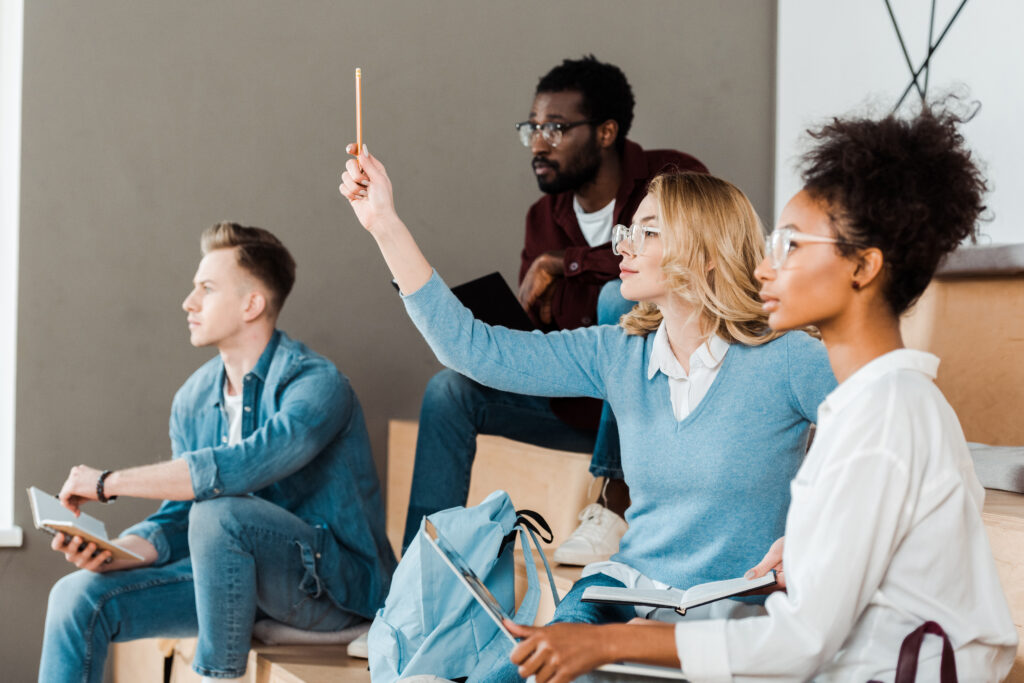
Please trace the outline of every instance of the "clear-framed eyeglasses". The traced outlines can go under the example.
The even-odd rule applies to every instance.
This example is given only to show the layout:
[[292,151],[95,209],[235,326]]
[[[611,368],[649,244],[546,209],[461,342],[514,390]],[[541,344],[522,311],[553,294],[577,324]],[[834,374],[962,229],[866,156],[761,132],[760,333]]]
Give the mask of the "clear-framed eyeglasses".
[[628,226],[619,224],[614,226],[612,238],[612,245],[613,253],[617,255],[621,255],[620,243],[626,243],[630,253],[636,256],[642,255],[644,249],[646,238],[650,235],[658,235],[662,232],[659,228],[635,224]]
[[802,243],[817,244],[832,244],[850,246],[858,246],[850,242],[831,237],[798,232],[793,226],[785,226],[772,231],[767,240],[768,257],[774,270],[780,270],[784,265],[789,255],[797,245]]
[[578,126],[599,123],[595,120],[589,119],[580,121],[564,123],[560,122],[548,122],[540,124],[529,121],[520,122],[515,125],[521,144],[526,147],[531,147],[535,136],[539,134],[549,146],[553,148],[558,146],[562,140],[564,132]]

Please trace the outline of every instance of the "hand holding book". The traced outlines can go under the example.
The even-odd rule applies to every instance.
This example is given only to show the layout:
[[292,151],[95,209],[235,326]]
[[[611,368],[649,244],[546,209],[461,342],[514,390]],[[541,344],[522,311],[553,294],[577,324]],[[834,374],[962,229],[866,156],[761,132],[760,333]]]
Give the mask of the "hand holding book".
[[768,590],[763,592],[772,592],[778,590],[784,590],[786,587],[785,575],[783,565],[783,553],[785,537],[783,536],[776,540],[772,545],[762,560],[747,572],[744,576],[747,580],[758,578],[774,570],[776,575],[776,584]]

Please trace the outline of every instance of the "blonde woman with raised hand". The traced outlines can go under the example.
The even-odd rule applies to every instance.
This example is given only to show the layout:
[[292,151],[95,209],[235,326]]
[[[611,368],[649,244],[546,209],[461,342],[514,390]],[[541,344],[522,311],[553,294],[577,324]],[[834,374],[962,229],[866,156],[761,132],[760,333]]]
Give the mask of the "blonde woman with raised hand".
[[[546,333],[513,331],[476,322],[435,273],[394,209],[391,183],[383,166],[364,146],[360,157],[349,161],[340,188],[361,223],[374,237],[401,290],[408,313],[441,362],[482,384],[506,391],[547,396],[589,396],[608,400],[618,420],[624,473],[633,500],[626,517],[630,527],[611,561],[589,566],[555,613],[555,621],[601,623],[627,621],[638,614],[632,607],[581,603],[580,596],[586,586],[682,587],[744,575],[782,531],[789,500],[789,482],[801,464],[816,407],[836,384],[822,344],[803,332],[772,334],[756,294],[759,286],[753,273],[766,248],[760,223],[746,196],[728,182],[706,174],[680,173],[656,177],[629,226],[616,226],[614,249],[621,254],[622,296],[641,303],[617,325]],[[761,614],[760,598],[745,598],[695,610],[693,616]],[[494,681],[519,678],[512,662],[493,675]]]

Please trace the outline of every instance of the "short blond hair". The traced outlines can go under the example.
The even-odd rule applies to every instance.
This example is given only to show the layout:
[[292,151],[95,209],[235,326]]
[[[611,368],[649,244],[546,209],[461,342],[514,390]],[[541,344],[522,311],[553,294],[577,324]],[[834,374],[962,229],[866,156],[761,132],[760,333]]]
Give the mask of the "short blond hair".
[[201,250],[203,255],[218,249],[235,249],[238,265],[262,283],[269,291],[268,312],[276,318],[294,284],[296,266],[293,258],[278,238],[265,229],[245,226],[224,221],[207,228],[201,235]]
[[[778,336],[770,330],[758,293],[761,288],[753,272],[765,255],[765,242],[763,226],[748,198],[731,183],[708,174],[688,172],[675,172],[656,176],[647,190],[658,202],[663,250],[661,266],[670,292],[696,307],[699,312],[701,332],[707,339],[716,334],[727,341],[751,345],[762,344]],[[662,322],[662,313],[655,304],[640,302],[619,321],[628,334],[645,335],[657,329]]]

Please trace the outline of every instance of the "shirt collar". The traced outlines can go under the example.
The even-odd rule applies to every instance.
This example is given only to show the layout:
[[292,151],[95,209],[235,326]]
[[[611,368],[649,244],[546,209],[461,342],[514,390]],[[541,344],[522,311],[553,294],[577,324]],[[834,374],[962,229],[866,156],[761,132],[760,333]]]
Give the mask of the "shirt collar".
[[[688,379],[688,374],[679,362],[672,350],[665,325],[662,322],[655,334],[652,351],[648,366],[648,380],[653,379],[659,370],[671,379]],[[690,356],[690,369],[691,373],[698,368],[714,369],[718,367],[724,359],[730,344],[718,335],[714,335],[706,342],[701,344]]]
[[933,381],[936,377],[940,359],[935,355],[921,351],[909,349],[898,349],[877,357],[857,370],[827,396],[819,408],[819,414],[836,414],[851,402],[859,394],[873,383],[885,375],[901,370],[911,370],[921,373]]
[[[249,373],[259,378],[261,382],[265,383],[272,362],[281,337],[281,332],[275,329],[256,364]],[[216,391],[212,393],[210,406],[215,407],[220,407],[223,401],[224,389],[224,384],[226,380],[226,374],[223,361],[220,361]]]

